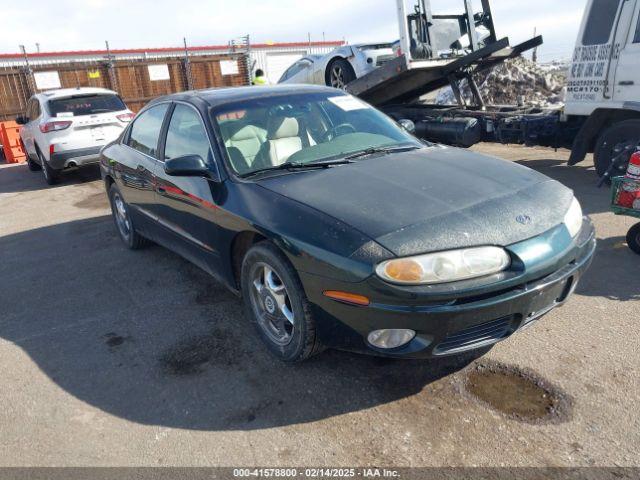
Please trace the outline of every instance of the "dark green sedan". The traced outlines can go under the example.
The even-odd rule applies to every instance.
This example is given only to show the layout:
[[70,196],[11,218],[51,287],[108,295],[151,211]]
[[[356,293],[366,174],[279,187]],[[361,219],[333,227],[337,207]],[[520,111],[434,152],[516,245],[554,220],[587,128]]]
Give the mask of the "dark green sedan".
[[301,361],[327,347],[401,358],[423,358],[456,354],[489,346],[530,325],[569,298],[592,259],[595,248],[594,229],[571,190],[539,173],[519,165],[465,151],[419,141],[387,116],[343,91],[313,86],[282,86],[188,92],[158,99],[145,106],[118,140],[102,150],[101,168],[118,232],[128,248],[137,249],[152,241],[181,254],[243,297],[250,318],[270,350],[284,361]]

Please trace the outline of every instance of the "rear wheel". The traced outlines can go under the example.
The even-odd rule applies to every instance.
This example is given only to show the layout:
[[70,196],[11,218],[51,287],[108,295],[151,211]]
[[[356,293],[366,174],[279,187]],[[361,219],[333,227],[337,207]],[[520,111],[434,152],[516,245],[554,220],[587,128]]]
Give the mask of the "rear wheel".
[[109,189],[109,198],[113,216],[119,235],[121,239],[129,249],[135,250],[140,249],[148,245],[150,242],[136,231],[130,216],[130,210],[128,205],[124,200],[119,190],[115,184],[112,184]]
[[627,243],[630,249],[636,253],[640,255],[640,222],[630,229],[627,235]]
[[58,183],[59,177],[59,172],[50,167],[50,166],[40,151],[38,150],[37,152],[41,167],[45,180],[48,185],[54,185]]
[[317,338],[315,325],[305,293],[295,270],[281,252],[273,245],[268,242],[262,242],[251,248],[243,260],[241,282],[245,305],[251,318],[255,323],[258,331],[271,352],[284,362],[301,362],[321,351],[322,347]]
[[636,151],[636,147],[640,141],[640,120],[634,119],[616,123],[603,132],[598,141],[594,153],[594,161],[597,173],[601,177],[608,171],[611,166],[612,161],[620,154],[624,152],[626,157],[626,162],[621,162],[612,173],[612,177],[623,175],[626,171],[631,154]]
[[346,85],[356,79],[356,76],[352,66],[347,60],[341,58],[337,58],[330,63],[326,73],[326,84],[329,86],[340,89],[345,89]]

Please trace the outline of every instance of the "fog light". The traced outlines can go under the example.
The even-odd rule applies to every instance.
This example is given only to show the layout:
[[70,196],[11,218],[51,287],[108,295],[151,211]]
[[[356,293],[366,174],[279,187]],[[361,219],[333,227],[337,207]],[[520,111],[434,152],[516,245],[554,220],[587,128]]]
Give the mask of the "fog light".
[[378,330],[371,332],[368,336],[369,343],[374,346],[381,349],[392,349],[401,347],[412,341],[416,334],[416,331],[405,329],[386,329],[384,330]]

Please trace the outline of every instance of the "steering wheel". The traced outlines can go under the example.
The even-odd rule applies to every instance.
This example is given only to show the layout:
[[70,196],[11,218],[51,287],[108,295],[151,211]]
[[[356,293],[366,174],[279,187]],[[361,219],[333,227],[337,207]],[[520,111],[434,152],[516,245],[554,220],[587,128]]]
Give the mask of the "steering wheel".
[[345,135],[351,133],[356,133],[356,129],[352,125],[348,123],[344,123],[336,126],[329,130],[324,134],[322,138],[323,142],[328,142],[340,136]]

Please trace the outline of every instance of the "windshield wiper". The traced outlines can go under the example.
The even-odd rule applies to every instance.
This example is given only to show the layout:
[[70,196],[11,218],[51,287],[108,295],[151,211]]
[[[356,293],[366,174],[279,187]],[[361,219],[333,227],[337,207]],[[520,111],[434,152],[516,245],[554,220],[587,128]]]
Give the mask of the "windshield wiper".
[[241,176],[241,178],[248,178],[257,175],[261,173],[286,170],[286,171],[301,170],[314,169],[329,168],[333,166],[353,163],[353,161],[348,159],[341,159],[339,160],[325,161],[306,163],[296,162],[298,163],[292,163],[286,162],[280,165],[271,167],[264,168],[250,172]]
[[364,150],[356,152],[345,157],[346,160],[351,160],[367,156],[373,155],[378,153],[387,154],[406,151],[416,150],[422,148],[418,146],[412,145],[411,146],[397,147],[374,147],[368,148]]

